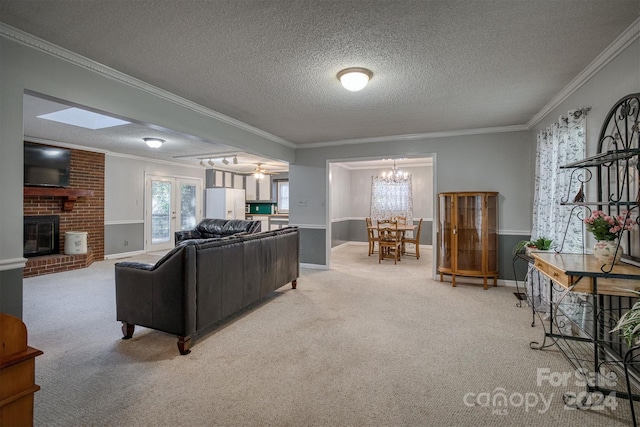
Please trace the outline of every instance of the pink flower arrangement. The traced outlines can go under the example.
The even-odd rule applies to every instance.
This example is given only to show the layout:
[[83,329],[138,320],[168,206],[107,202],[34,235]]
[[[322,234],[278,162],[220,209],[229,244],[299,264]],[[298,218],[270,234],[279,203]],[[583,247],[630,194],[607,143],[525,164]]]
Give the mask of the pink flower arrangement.
[[633,228],[634,224],[633,220],[626,217],[626,212],[622,212],[622,215],[613,216],[607,215],[604,211],[595,210],[589,217],[584,220],[587,231],[592,232],[596,240],[603,241],[601,240],[611,241],[615,240],[618,236],[621,230],[629,230]]

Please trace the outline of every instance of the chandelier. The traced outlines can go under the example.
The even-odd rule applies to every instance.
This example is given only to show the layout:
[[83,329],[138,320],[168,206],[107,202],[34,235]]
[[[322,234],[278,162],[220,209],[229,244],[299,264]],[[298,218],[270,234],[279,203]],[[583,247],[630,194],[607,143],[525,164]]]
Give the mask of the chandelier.
[[407,172],[403,172],[399,170],[396,166],[396,161],[394,158],[393,162],[393,166],[390,172],[383,172],[382,177],[384,179],[388,181],[395,181],[393,182],[403,181],[407,180],[409,178],[409,174]]

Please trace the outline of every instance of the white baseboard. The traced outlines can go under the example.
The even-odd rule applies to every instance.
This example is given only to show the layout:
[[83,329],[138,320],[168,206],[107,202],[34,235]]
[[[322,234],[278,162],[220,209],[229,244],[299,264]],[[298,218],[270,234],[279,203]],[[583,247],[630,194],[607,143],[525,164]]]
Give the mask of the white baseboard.
[[135,256],[141,255],[147,253],[143,250],[138,250],[140,251],[135,251],[122,253],[106,255],[104,257],[105,260],[113,259],[117,259]]
[[305,263],[300,263],[300,267],[303,268],[313,269],[322,270],[326,270],[328,269],[326,265],[313,264]]

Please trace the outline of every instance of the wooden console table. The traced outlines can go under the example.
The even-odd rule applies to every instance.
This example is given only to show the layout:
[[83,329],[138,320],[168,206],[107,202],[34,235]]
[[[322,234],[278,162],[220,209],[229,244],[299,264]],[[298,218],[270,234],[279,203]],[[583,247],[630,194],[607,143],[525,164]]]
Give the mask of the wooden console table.
[[[634,379],[632,384],[627,381],[629,367],[625,361],[625,355],[628,349],[618,335],[610,333],[619,318],[629,307],[624,307],[625,303],[639,296],[626,290],[640,290],[640,267],[622,263],[614,265],[611,271],[603,271],[600,264],[592,254],[572,254],[541,252],[532,253],[535,269],[550,279],[549,294],[549,318],[542,344],[531,342],[530,347],[536,349],[542,349],[556,345],[579,374],[583,374],[587,388],[587,394],[598,393],[602,395],[629,399],[633,411],[633,400],[640,400],[640,383]],[[565,394],[565,404],[585,409],[586,396],[570,396],[574,401],[568,402]]]
[[27,332],[26,327],[20,319],[0,312],[0,426],[28,426],[33,425],[33,415],[34,393],[41,388],[35,384],[35,357],[44,353],[27,345]]
[[601,270],[601,266],[592,254],[566,254],[551,252],[533,252],[534,265],[537,270],[563,287],[572,291],[586,293],[637,297],[638,295],[631,292],[625,292],[624,289],[640,290],[640,284],[629,280],[640,280],[640,268],[629,264],[620,263],[615,265],[611,271],[606,273]]

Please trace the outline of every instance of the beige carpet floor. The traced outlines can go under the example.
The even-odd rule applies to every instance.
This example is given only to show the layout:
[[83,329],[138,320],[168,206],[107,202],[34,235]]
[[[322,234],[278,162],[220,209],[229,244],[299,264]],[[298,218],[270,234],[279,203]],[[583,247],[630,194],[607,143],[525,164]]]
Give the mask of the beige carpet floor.
[[[588,410],[567,409],[561,400],[564,392],[582,393],[570,365],[557,350],[531,350],[528,343],[542,339],[543,328],[531,326],[531,311],[517,307],[512,287],[483,288],[460,283],[457,287],[431,280],[431,254],[425,250],[420,260],[405,258],[398,265],[367,256],[365,245],[345,245],[333,251],[331,270],[302,269],[297,291],[285,285],[264,303],[197,340],[190,355],[179,356],[174,336],[139,327],[132,340],[121,340],[120,324],[115,320],[114,261],[98,261],[88,268],[24,280],[24,320],[29,330],[29,344],[45,352],[36,361],[36,381],[42,387],[35,399],[35,425],[40,426],[512,426],[630,426],[628,401],[616,399],[617,406]],[[538,373],[573,375],[565,385],[552,384]],[[145,254],[134,259],[153,262],[159,257]],[[507,396],[506,404],[493,398]]]

